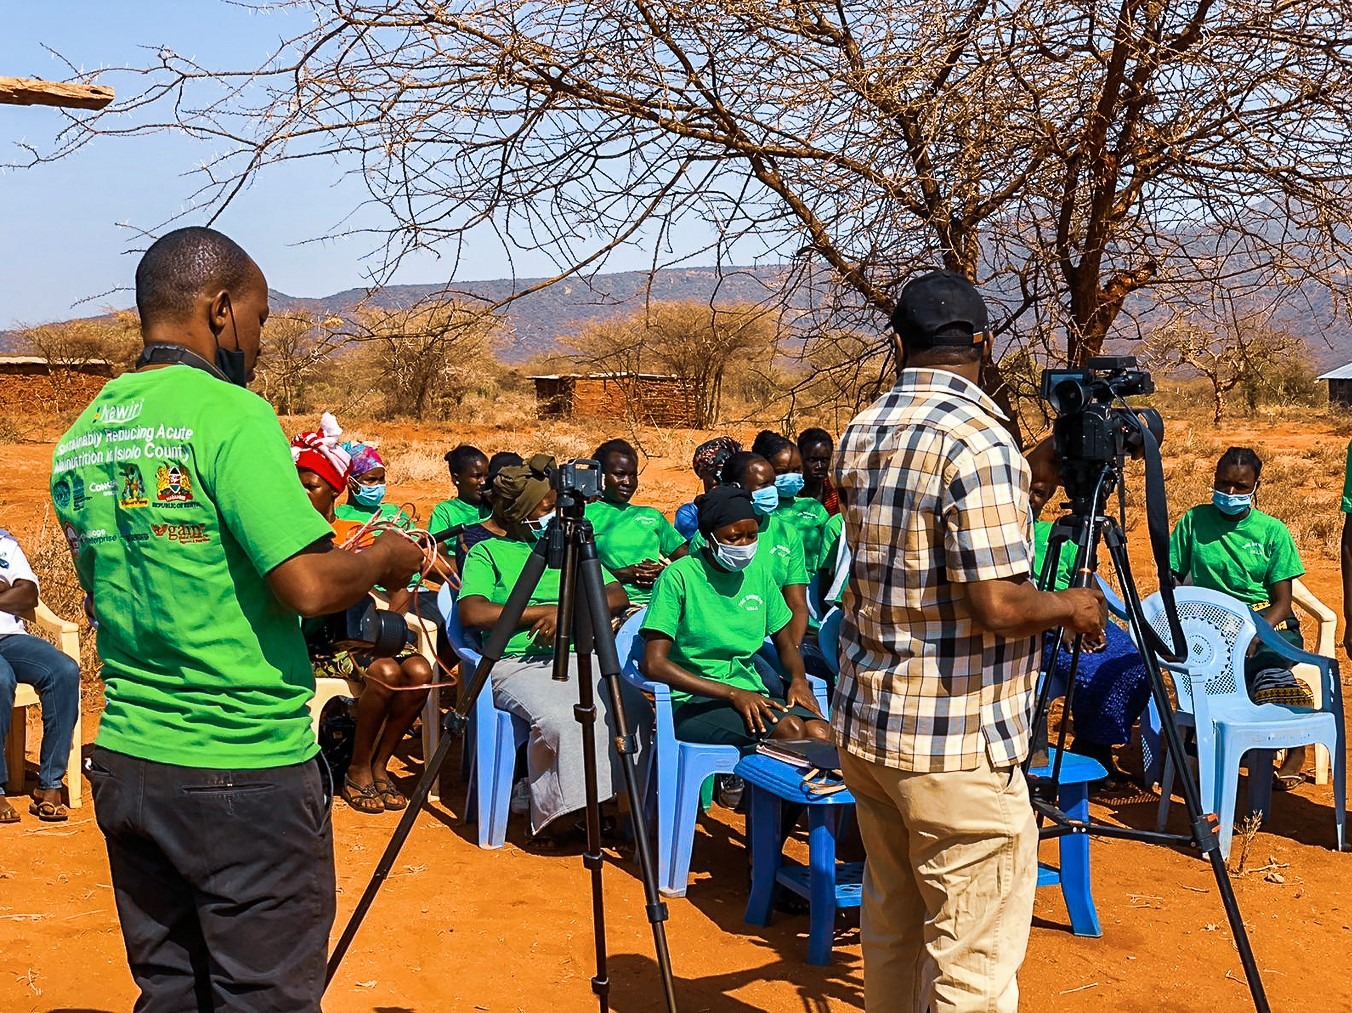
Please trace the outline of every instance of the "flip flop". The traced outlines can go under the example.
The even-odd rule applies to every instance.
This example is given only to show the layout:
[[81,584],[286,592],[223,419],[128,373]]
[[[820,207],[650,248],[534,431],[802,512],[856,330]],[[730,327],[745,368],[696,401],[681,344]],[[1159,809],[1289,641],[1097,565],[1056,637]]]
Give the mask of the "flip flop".
[[372,781],[372,786],[377,792],[386,811],[400,811],[407,808],[409,801],[394,785],[390,780],[383,778],[377,778]]
[[1286,774],[1274,773],[1273,778],[1273,789],[1280,791],[1291,791],[1298,787],[1305,782],[1303,773]]
[[69,817],[69,809],[62,803],[35,799],[30,805],[29,812],[43,822],[54,823],[67,821]]
[[20,815],[4,797],[0,795],[0,825],[16,823],[20,822]]
[[342,797],[352,809],[364,814],[379,814],[385,812],[385,806],[374,784],[365,786],[358,785],[345,776]]

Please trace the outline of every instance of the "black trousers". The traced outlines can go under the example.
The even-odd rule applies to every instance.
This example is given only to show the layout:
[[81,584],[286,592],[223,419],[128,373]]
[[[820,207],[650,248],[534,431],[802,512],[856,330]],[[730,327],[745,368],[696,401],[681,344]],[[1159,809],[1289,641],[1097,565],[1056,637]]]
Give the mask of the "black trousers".
[[117,907],[131,972],[142,993],[133,1008],[139,1013],[227,1010],[309,1013],[320,1010],[328,940],[335,912],[335,880],[330,813],[331,794],[321,760],[263,770],[226,770],[182,767],[146,761],[96,747],[87,766],[98,825],[105,836]]

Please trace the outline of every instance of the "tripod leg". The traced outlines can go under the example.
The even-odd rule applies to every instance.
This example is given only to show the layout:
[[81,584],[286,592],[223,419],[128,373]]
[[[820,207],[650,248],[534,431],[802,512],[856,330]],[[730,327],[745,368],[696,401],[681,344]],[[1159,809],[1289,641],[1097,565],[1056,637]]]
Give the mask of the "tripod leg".
[[1204,813],[1198,786],[1187,770],[1181,735],[1173,707],[1166,690],[1158,658],[1145,633],[1146,625],[1139,595],[1132,578],[1124,534],[1115,522],[1105,525],[1105,542],[1118,575],[1136,642],[1142,650],[1169,755],[1174,757],[1180,785],[1187,809],[1192,837],[1211,865],[1221,899],[1246,976],[1255,1008],[1258,1013],[1270,1013],[1270,1008],[1248,935],[1221,851],[1215,827],[1215,816]]
[[505,646],[520,624],[521,616],[547,564],[546,548],[542,543],[528,558],[523,570],[486,642],[482,658],[453,715],[461,718],[457,727],[448,715],[447,734],[443,735],[436,751],[427,761],[425,769],[391,838],[330,956],[326,971],[325,986],[331,983],[377,894],[394,866],[420,811],[438,780],[455,740],[451,732],[459,730],[491,675],[492,668],[501,657]]
[[629,803],[634,842],[644,886],[646,913],[651,926],[667,1013],[675,1013],[677,1007],[670,953],[665,927],[668,912],[659,892],[656,864],[646,822],[643,818],[643,800],[637,776],[637,739],[629,725],[623,694],[621,667],[610,623],[603,578],[593,542],[585,539],[580,547],[579,568],[582,594],[591,628],[590,641],[608,690],[610,710],[615,732],[614,747],[619,754],[622,774]]

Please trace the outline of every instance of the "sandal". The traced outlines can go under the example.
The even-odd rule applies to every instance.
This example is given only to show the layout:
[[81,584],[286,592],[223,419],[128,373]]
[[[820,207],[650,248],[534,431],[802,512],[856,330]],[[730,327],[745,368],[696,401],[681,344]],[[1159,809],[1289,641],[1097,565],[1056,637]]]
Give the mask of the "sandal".
[[372,781],[372,786],[378,794],[385,810],[390,811],[400,811],[406,809],[410,800],[400,792],[391,781],[385,778],[377,778]]
[[1274,773],[1273,778],[1273,786],[1274,790],[1285,792],[1293,790],[1304,783],[1304,773],[1283,774],[1279,773]]
[[31,815],[36,815],[41,822],[54,823],[67,821],[69,817],[69,811],[66,805],[58,801],[54,802],[47,799],[40,800],[35,798],[30,805],[29,811]]
[[20,821],[20,815],[7,800],[4,796],[0,796],[0,825],[16,823]]
[[364,786],[358,785],[349,778],[344,777],[344,786],[341,793],[343,798],[353,810],[366,814],[379,814],[385,812],[385,806],[379,792],[373,784]]

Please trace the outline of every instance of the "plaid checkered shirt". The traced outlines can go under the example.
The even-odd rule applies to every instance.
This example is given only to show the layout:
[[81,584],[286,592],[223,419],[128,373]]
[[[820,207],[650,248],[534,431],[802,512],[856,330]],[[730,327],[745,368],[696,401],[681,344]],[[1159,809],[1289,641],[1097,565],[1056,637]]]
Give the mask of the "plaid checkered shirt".
[[832,711],[838,743],[861,758],[898,769],[926,773],[976,769],[983,749],[995,768],[1020,762],[1027,753],[1036,663],[1036,638],[1005,639],[976,627],[964,589],[965,583],[1031,575],[1033,556],[1028,466],[1000,420],[1006,416],[979,388],[958,375],[938,369],[906,369],[895,387],[853,420],[842,437],[835,465],[847,540],[853,551],[841,636],[841,670]]

